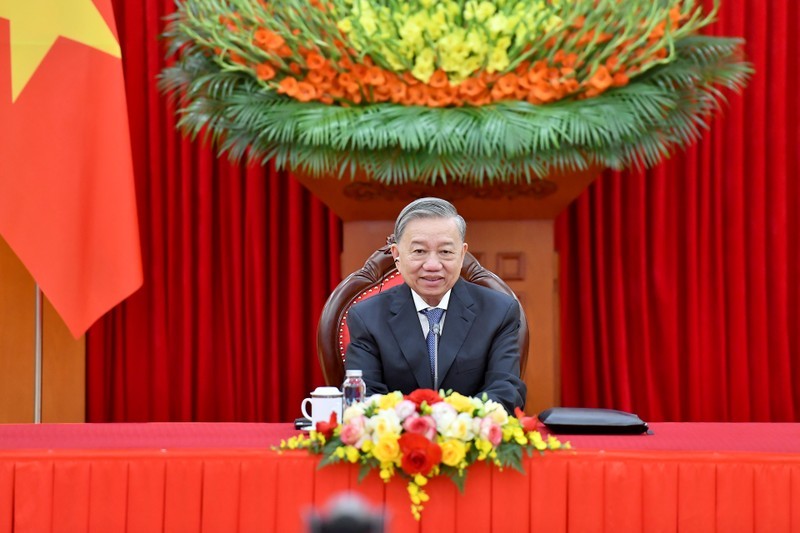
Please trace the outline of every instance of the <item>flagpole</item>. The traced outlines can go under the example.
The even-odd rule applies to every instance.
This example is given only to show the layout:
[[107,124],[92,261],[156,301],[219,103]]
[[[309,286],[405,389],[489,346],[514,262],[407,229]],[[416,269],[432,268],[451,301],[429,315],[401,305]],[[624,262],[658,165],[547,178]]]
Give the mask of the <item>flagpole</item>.
[[37,282],[35,285],[35,359],[34,394],[34,423],[38,424],[41,423],[42,401],[42,297],[41,290]]

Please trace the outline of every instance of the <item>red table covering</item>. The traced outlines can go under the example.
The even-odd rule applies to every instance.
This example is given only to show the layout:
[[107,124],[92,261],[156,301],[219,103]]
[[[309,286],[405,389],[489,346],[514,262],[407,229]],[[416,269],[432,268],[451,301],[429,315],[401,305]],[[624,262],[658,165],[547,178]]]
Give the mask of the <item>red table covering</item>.
[[446,479],[436,479],[428,485],[431,498],[419,523],[411,517],[404,483],[397,479],[386,485],[374,474],[357,483],[357,468],[345,464],[317,469],[318,458],[301,452],[278,454],[268,447],[294,432],[288,424],[72,424],[66,425],[0,425],[0,533],[51,532],[304,531],[304,515],[342,491],[353,490],[377,506],[385,506],[391,532],[532,531],[562,532],[675,531],[800,531],[800,424],[652,424],[654,436],[567,436],[576,450],[538,455],[525,460],[526,474],[479,465],[470,469],[463,495]]

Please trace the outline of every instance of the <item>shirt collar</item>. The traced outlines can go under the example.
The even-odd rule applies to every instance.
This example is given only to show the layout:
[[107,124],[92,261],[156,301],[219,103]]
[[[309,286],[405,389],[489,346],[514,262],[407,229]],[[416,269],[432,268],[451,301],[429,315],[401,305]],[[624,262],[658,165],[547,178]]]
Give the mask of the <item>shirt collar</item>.
[[[415,305],[417,312],[433,307],[424,301],[421,296],[411,289],[412,295]],[[449,289],[444,295],[438,305],[434,306],[437,308],[445,309],[446,311],[449,303],[449,299],[452,289]]]

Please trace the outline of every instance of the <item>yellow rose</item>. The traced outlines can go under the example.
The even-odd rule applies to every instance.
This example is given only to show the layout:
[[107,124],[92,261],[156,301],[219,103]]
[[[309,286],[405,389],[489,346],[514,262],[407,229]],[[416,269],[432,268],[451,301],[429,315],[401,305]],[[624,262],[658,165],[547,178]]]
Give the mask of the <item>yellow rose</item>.
[[384,395],[378,400],[378,408],[381,410],[393,409],[403,398],[402,394],[397,391]]
[[372,451],[373,456],[382,463],[395,462],[400,456],[400,449],[397,435],[389,434],[384,434],[375,444],[374,448]]
[[440,444],[442,451],[442,462],[446,465],[454,467],[458,466],[465,457],[466,451],[466,446],[463,441],[455,440],[447,440]]
[[448,403],[453,407],[459,412],[471,413],[474,409],[474,405],[470,397],[464,396],[458,393],[454,393],[443,400]]

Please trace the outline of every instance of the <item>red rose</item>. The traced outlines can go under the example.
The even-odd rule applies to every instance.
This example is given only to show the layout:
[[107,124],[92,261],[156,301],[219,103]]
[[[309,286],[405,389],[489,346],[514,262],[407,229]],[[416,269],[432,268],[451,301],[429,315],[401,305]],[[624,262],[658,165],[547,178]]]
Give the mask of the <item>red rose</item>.
[[443,401],[442,397],[437,393],[439,392],[429,389],[417,389],[410,394],[405,396],[405,399],[413,402],[419,407],[424,401],[430,406],[436,403]]
[[439,445],[430,441],[421,435],[412,433],[405,433],[400,437],[399,442],[402,455],[401,464],[402,469],[409,475],[415,475],[419,473],[426,476],[431,470],[435,466],[441,462],[442,452]]
[[328,441],[331,437],[332,439],[334,429],[338,426],[337,417],[337,412],[332,412],[330,417],[329,422],[317,422],[315,429],[319,433],[323,434]]
[[517,406],[515,409],[515,416],[519,421],[525,432],[535,431],[538,426],[538,420],[536,416],[532,417],[526,416],[524,412]]

